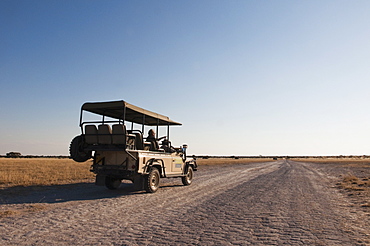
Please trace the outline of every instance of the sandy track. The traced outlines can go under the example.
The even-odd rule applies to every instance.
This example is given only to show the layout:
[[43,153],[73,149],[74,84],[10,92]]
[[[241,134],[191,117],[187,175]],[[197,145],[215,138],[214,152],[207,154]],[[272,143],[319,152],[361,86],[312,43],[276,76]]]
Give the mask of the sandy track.
[[[157,193],[153,194],[132,191],[132,185],[124,184],[115,192],[91,185],[75,186],[72,190],[63,188],[39,192],[24,198],[27,202],[41,198],[48,203],[45,210],[0,219],[0,244],[11,245],[69,244],[88,245],[174,245],[178,244],[211,245],[370,245],[369,226],[366,221],[361,220],[361,214],[351,213],[348,203],[342,195],[330,186],[328,180],[313,165],[282,160],[275,162],[202,168],[196,174],[194,182],[191,186],[183,187],[179,178],[162,180],[162,186]],[[14,198],[12,203],[23,203]],[[66,194],[76,199],[66,199]]]

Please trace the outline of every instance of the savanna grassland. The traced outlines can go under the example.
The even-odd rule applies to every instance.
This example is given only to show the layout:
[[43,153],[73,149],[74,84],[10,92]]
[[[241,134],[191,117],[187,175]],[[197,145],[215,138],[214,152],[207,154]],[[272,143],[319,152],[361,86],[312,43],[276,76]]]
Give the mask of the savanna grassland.
[[0,158],[0,188],[19,186],[33,186],[56,185],[92,181],[94,175],[88,170],[92,163],[89,161],[82,163],[77,163],[70,159],[44,158]]

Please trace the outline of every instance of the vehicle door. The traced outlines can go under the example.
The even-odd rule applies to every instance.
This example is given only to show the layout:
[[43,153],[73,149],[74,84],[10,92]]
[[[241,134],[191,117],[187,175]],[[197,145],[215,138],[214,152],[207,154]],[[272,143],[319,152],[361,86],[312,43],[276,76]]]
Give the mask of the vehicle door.
[[182,157],[175,155],[177,156],[172,156],[172,161],[171,172],[174,173],[181,174],[183,169],[183,161]]

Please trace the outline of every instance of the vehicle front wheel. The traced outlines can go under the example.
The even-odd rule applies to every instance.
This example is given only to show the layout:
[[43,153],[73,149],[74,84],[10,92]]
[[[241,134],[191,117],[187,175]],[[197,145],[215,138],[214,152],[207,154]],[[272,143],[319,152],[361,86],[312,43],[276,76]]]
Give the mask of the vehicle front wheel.
[[75,161],[78,162],[84,162],[91,158],[91,151],[87,151],[86,153],[83,149],[84,141],[83,143],[83,138],[80,134],[79,136],[76,136],[71,142],[69,150],[71,158]]
[[152,168],[149,173],[144,179],[144,187],[147,192],[152,193],[156,192],[158,190],[160,181],[160,174],[157,168]]
[[109,189],[114,190],[118,188],[121,184],[121,180],[117,178],[106,176],[105,181],[105,186]]
[[191,184],[192,183],[193,175],[193,170],[191,166],[189,166],[186,174],[183,178],[182,176],[182,183],[186,186]]

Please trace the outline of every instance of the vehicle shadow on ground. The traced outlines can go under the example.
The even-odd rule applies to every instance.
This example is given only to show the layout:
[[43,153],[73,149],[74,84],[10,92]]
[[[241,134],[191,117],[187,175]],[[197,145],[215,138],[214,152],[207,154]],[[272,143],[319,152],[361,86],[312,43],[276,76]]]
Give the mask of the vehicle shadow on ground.
[[133,195],[142,193],[145,191],[139,191],[135,190],[133,184],[129,183],[122,183],[118,189],[114,190],[110,190],[103,186],[97,186],[93,183],[78,183],[76,184],[55,185],[47,186],[39,186],[17,187],[12,187],[0,189],[0,205],[7,204],[15,204],[38,203],[59,203],[71,201],[90,200],[94,200]]

